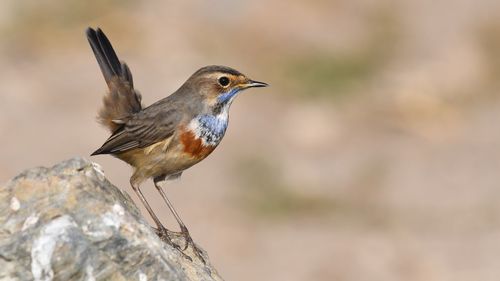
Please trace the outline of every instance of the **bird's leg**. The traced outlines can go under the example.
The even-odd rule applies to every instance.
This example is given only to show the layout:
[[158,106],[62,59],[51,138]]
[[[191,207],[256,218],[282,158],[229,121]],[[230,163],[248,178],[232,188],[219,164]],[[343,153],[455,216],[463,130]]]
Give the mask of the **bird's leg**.
[[183,249],[184,252],[188,247],[190,244],[193,248],[194,252],[203,263],[205,263],[205,259],[203,258],[201,249],[198,248],[191,237],[187,228],[174,208],[172,204],[161,187],[158,183],[163,179],[159,178],[155,178],[154,180],[154,184],[157,189],[161,195],[168,207],[174,216],[179,225],[181,230],[181,234],[184,236],[185,240],[185,245]]
[[157,227],[156,231],[158,236],[163,240],[172,245],[180,250],[180,247],[174,244],[168,234],[168,230],[163,226],[161,222],[152,209],[140,189],[138,185],[135,184],[131,181],[130,183],[133,189],[144,205],[157,226]]

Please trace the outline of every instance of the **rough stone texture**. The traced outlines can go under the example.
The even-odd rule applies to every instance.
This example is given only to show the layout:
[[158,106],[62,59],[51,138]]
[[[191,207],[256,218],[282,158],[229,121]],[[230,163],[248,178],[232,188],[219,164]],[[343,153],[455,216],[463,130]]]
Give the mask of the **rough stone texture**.
[[81,158],[75,158],[63,162],[51,168],[36,168],[25,171],[0,188],[0,280],[184,280],[223,280],[208,263],[204,265],[188,248],[187,253],[194,261],[189,260],[171,246],[161,241],[144,219],[128,195],[110,183],[96,164]]

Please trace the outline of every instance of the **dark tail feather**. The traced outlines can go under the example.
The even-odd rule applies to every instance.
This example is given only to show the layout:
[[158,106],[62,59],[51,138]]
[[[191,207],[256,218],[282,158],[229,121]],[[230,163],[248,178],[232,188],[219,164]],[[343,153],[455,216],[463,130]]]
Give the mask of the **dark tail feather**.
[[87,38],[94,53],[109,89],[103,100],[103,106],[100,110],[98,116],[99,122],[108,128],[113,132],[117,130],[122,124],[116,120],[121,120],[134,113],[138,112],[142,109],[141,102],[141,96],[133,87],[133,80],[131,72],[128,66],[124,63],[120,62],[110,42],[100,28],[95,29],[89,28],[86,31]]
[[134,88],[133,83],[133,78],[130,70],[127,64],[123,63],[122,63],[121,67],[122,75],[129,84],[131,88]]
[[109,84],[112,78],[116,76],[123,78],[125,78],[122,73],[122,65],[119,60],[110,42],[106,36],[100,28],[95,29],[88,28],[86,32],[88,40],[94,53],[102,72],[107,83]]

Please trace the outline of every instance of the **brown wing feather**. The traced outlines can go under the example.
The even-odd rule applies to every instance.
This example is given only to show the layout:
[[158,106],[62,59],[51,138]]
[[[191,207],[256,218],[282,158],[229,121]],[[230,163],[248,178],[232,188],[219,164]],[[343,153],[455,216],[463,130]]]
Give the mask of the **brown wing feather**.
[[127,65],[119,60],[111,44],[105,34],[98,27],[97,31],[89,27],[86,32],[88,40],[97,60],[109,89],[109,92],[103,97],[103,105],[99,111],[98,116],[98,121],[106,127],[112,132],[116,131],[121,127],[124,120],[133,114],[138,112],[142,109],[140,93],[133,88],[133,80],[131,72]]
[[133,116],[124,124],[98,149],[91,155],[102,154],[118,154],[136,148],[143,148],[153,144],[164,140],[173,135],[183,116],[174,108],[165,106],[161,108],[157,107],[150,107]]

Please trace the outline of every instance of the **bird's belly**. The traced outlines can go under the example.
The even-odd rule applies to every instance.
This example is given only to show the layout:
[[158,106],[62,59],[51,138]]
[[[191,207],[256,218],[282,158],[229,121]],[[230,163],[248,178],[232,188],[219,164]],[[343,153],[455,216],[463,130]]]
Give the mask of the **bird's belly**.
[[150,151],[147,163],[141,164],[149,171],[150,177],[161,175],[172,175],[183,171],[199,162],[208,156],[216,147],[218,143],[214,145],[208,144],[205,143],[202,138],[198,138],[192,131],[180,129],[177,139],[166,149],[162,149],[162,145],[159,145]]
[[219,132],[210,131],[206,128],[195,127],[192,123],[190,126],[183,126],[178,128],[177,134],[165,140],[143,148],[131,150],[118,155],[119,158],[134,166],[136,170],[134,174],[138,181],[153,177],[176,174],[185,170],[207,157],[217,146],[224,135],[225,129]]
[[117,156],[130,164],[135,168],[135,177],[140,181],[149,178],[153,178],[158,176],[175,174],[187,169],[202,160],[212,152],[216,148],[203,146],[199,140],[191,139],[189,135],[180,134],[179,139],[170,143],[171,140],[167,140],[152,145],[145,148],[128,151]]

